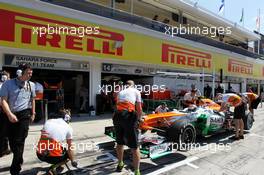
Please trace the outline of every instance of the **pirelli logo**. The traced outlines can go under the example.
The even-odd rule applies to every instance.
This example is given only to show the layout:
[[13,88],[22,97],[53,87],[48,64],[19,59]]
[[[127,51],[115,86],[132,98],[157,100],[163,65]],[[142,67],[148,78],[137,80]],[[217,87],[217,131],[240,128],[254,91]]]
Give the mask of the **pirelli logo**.
[[92,53],[109,55],[122,56],[123,54],[123,49],[122,44],[116,44],[118,43],[122,43],[125,39],[123,34],[101,29],[99,29],[99,34],[87,34],[83,37],[79,37],[75,35],[69,34],[46,34],[41,36],[39,35],[33,35],[33,28],[47,27],[48,25],[55,26],[55,25],[62,26],[67,26],[79,28],[82,27],[88,27],[86,26],[80,25],[58,20],[41,17],[2,9],[0,9],[0,41],[9,42],[13,43],[17,45],[26,46],[39,46],[44,49],[47,48],[52,48],[52,50],[59,50],[64,52],[71,51],[76,51],[82,53]]
[[166,63],[170,63],[180,65],[189,66],[197,68],[206,68],[210,69],[211,67],[212,57],[211,59],[211,54],[205,52],[201,52],[185,48],[167,44],[162,43],[162,62]]
[[238,73],[243,74],[252,75],[253,73],[253,64],[250,64],[246,62],[236,60],[232,59],[229,59],[228,64],[228,72]]

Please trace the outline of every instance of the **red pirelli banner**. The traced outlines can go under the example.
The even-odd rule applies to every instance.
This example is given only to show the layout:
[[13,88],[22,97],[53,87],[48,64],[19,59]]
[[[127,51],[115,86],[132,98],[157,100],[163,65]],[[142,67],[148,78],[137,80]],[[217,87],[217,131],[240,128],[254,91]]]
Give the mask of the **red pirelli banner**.
[[228,72],[232,73],[236,73],[249,75],[253,75],[253,64],[247,63],[249,62],[240,61],[232,59],[229,59],[228,62]]
[[[81,55],[85,59],[114,59],[127,62],[125,63],[133,62],[137,64],[146,64],[157,67],[155,65],[165,66],[176,71],[185,70],[192,72],[202,72],[203,70],[207,73],[212,73],[214,69],[218,74],[218,70],[223,69],[225,75],[254,78],[255,77],[263,77],[263,69],[264,63],[260,65],[253,62],[244,61],[243,58],[231,57],[221,53],[216,53],[212,47],[197,48],[184,43],[182,39],[179,44],[177,37],[164,39],[160,37],[155,37],[137,32],[131,32],[127,30],[118,29],[104,25],[100,25],[80,20],[52,14],[33,9],[24,8],[4,3],[0,3],[0,46],[7,47],[39,51],[40,55],[35,56],[45,56],[45,52],[59,53],[66,54],[70,54],[73,59],[72,55]],[[161,32],[160,35],[166,35]]]
[[212,57],[211,59],[211,54],[204,52],[200,52],[198,51],[185,48],[171,45],[162,43],[162,62],[166,63],[170,63],[179,65],[192,67],[201,68],[205,68],[210,69],[211,67]]
[[[58,25],[62,26],[66,29],[70,27],[80,31],[81,28],[86,29],[88,26],[83,26],[57,20],[50,19],[7,10],[0,9],[0,17],[1,21],[0,34],[0,40],[3,41],[12,43],[19,43],[22,45],[33,45],[38,46],[44,48],[53,48],[67,52],[67,51],[73,50],[90,53],[98,53],[108,55],[123,56],[123,49],[121,45],[119,48],[113,49],[112,46],[113,42],[124,42],[124,35],[120,33],[105,30],[98,28],[98,34],[94,34],[90,32],[92,34],[85,34],[83,37],[71,35],[61,30],[55,30]],[[48,32],[52,34],[44,33],[41,36],[41,29],[54,29]],[[96,44],[100,45],[101,47],[96,46]],[[89,25],[89,30],[92,29]],[[102,42],[99,44],[95,42]]]

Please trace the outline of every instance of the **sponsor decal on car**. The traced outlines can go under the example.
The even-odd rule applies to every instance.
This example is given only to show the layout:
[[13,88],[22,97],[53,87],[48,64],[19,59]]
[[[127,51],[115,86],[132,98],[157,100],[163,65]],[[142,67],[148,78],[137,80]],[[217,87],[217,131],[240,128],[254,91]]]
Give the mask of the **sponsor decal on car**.
[[150,146],[149,151],[150,157],[155,157],[163,153],[168,152],[172,152],[172,144],[170,143],[162,143],[162,144]]

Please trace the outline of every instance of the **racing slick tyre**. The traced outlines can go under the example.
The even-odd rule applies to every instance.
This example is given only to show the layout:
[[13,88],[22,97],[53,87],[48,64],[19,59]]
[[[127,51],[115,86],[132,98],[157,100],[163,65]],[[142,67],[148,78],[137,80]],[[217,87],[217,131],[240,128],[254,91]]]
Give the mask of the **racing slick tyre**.
[[180,150],[188,150],[191,146],[191,144],[195,142],[196,138],[196,132],[195,128],[191,125],[186,125],[188,126],[185,126],[182,130],[181,134],[179,135],[178,142]]
[[250,130],[252,128],[253,124],[253,114],[250,112],[246,112],[246,114],[244,118],[243,117],[244,127],[245,130]]
[[174,149],[185,150],[187,150],[190,145],[195,142],[196,138],[196,131],[194,127],[190,124],[186,125],[188,126],[183,126],[173,125],[169,128],[167,130],[167,134],[166,138],[168,141],[175,142],[174,147]]

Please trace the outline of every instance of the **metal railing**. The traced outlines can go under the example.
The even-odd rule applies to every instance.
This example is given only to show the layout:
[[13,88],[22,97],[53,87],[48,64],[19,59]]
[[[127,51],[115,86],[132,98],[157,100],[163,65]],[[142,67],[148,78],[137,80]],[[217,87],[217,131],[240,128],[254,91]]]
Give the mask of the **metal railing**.
[[[80,11],[89,13],[108,18],[120,21],[137,25],[146,28],[160,32],[164,33],[165,31],[165,26],[171,26],[158,21],[154,21],[148,18],[129,13],[119,10],[107,7],[101,5],[86,1],[82,0],[63,0],[65,1],[57,0],[39,0],[41,1],[50,3],[56,5],[61,6]],[[228,44],[218,41],[202,35],[187,34],[181,35],[179,34],[175,36],[179,37],[184,38],[189,40],[201,43],[218,48],[226,50],[247,56],[249,57],[263,59],[260,57],[262,56],[255,53],[249,51],[245,49]]]

